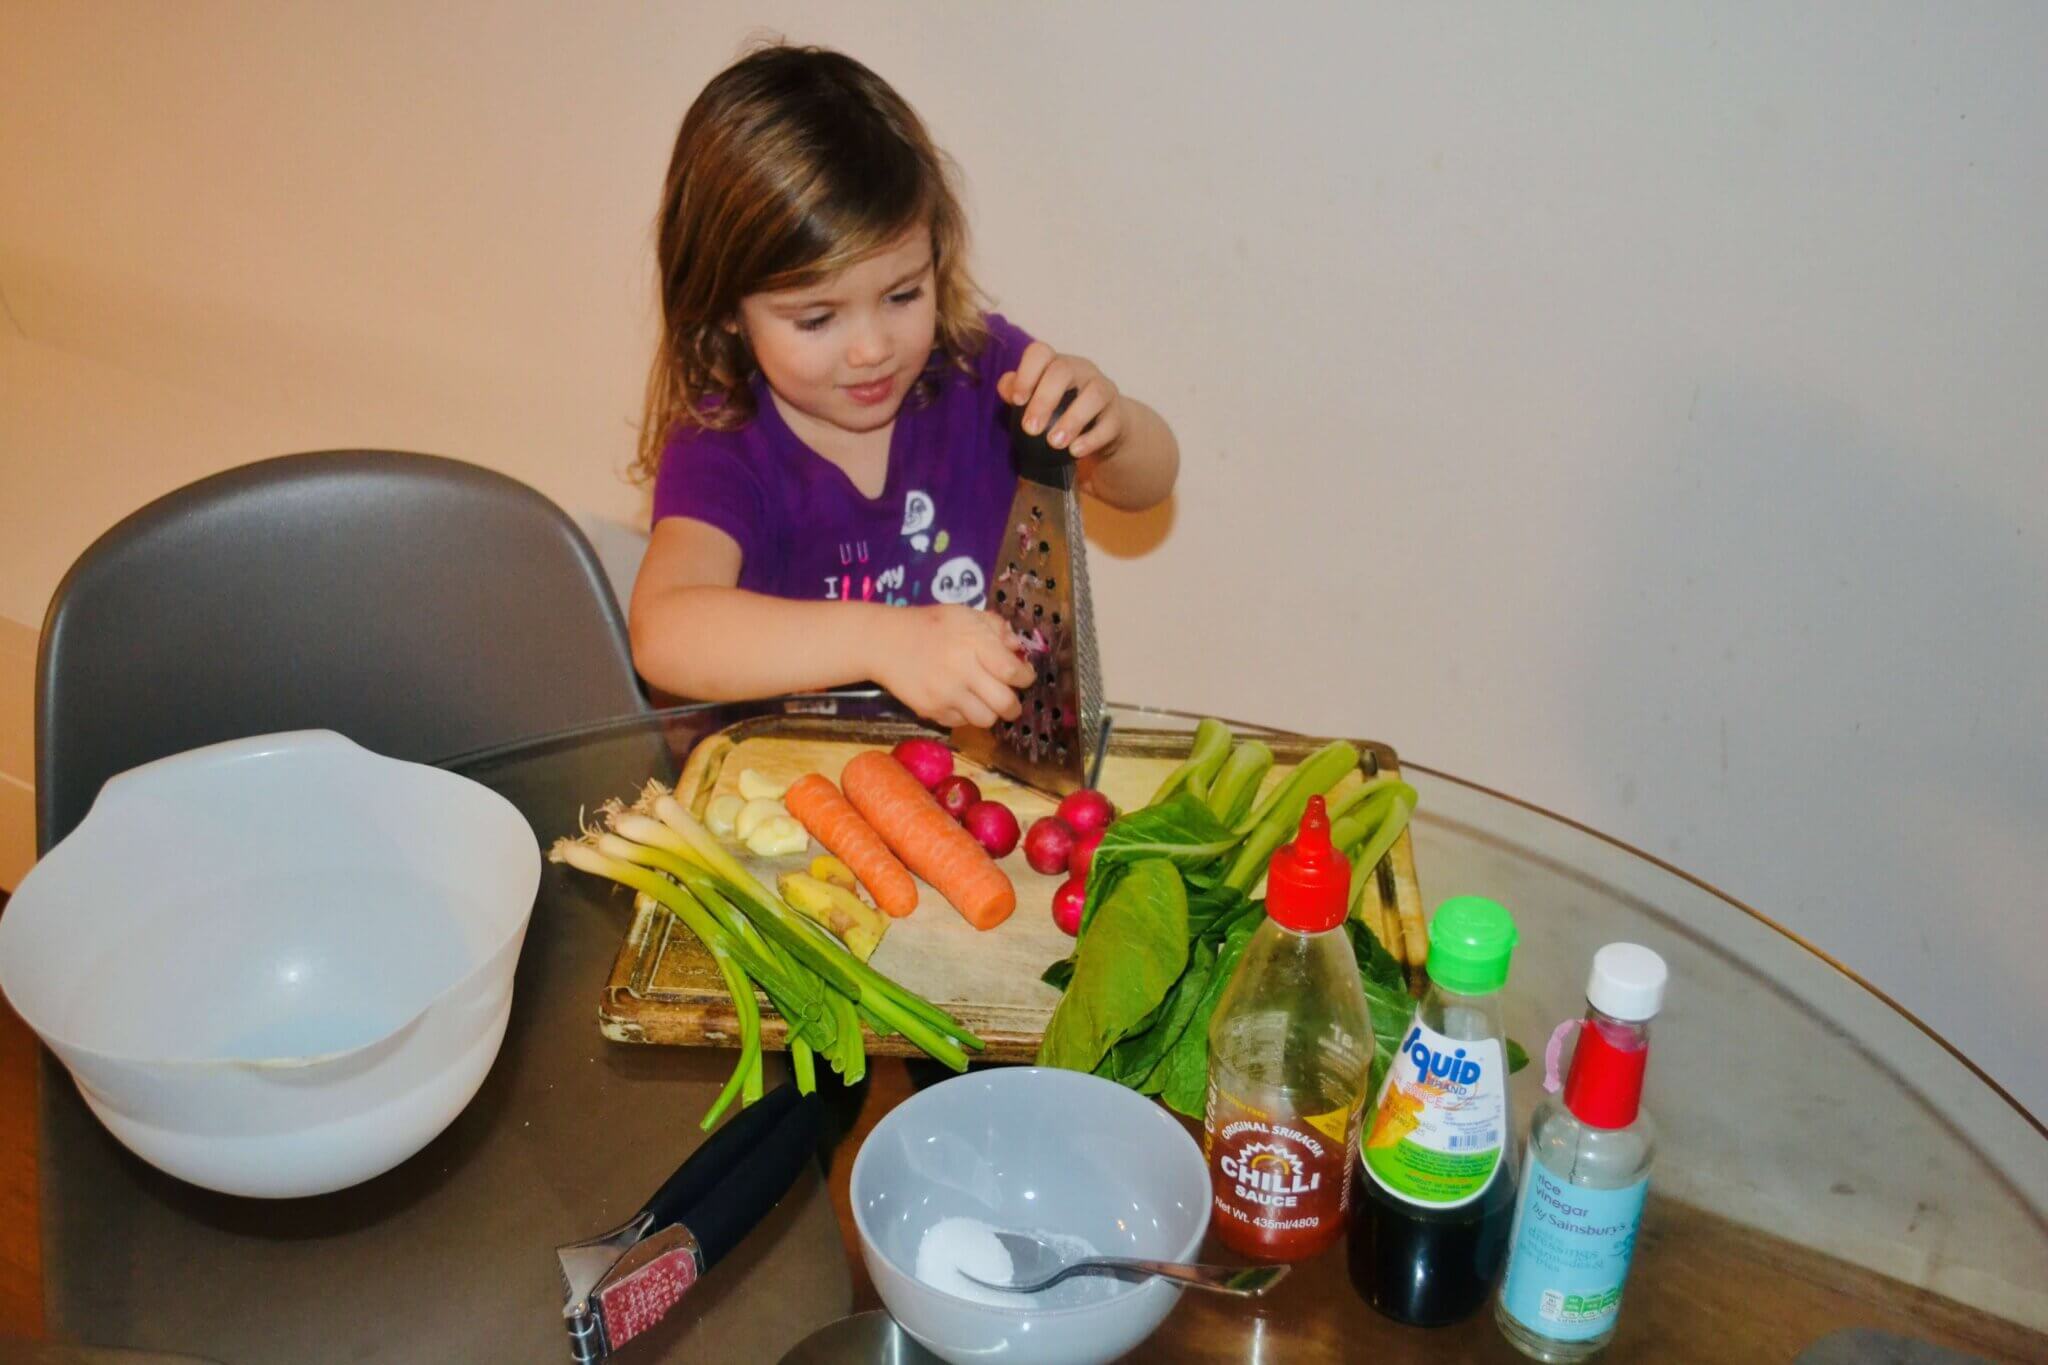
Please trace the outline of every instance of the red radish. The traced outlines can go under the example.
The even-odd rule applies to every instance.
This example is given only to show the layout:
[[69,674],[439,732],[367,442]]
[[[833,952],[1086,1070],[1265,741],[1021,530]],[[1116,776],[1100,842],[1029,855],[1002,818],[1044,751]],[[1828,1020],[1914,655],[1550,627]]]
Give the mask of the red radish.
[[1084,883],[1080,878],[1071,878],[1060,886],[1054,896],[1051,909],[1054,922],[1061,931],[1071,936],[1078,936],[1086,895]]
[[934,791],[953,774],[953,753],[943,742],[930,738],[914,738],[900,742],[891,751],[891,756],[909,770],[927,790]]
[[1101,792],[1090,789],[1083,789],[1070,794],[1061,801],[1056,814],[1078,834],[1083,835],[1106,828],[1114,818],[1115,812],[1110,802]]
[[948,776],[933,789],[933,794],[943,809],[956,820],[963,819],[967,810],[982,799],[977,785],[965,776]]
[[1055,875],[1067,869],[1076,838],[1072,828],[1056,816],[1045,816],[1034,822],[1024,840],[1025,859],[1032,869],[1044,875]]
[[962,818],[963,825],[993,858],[1001,858],[1010,854],[1017,846],[1020,833],[1019,824],[1013,812],[1006,806],[991,800],[979,800],[967,808]]
[[1085,885],[1096,849],[1103,839],[1105,831],[1098,829],[1078,836],[1071,851],[1067,867],[1071,875]]

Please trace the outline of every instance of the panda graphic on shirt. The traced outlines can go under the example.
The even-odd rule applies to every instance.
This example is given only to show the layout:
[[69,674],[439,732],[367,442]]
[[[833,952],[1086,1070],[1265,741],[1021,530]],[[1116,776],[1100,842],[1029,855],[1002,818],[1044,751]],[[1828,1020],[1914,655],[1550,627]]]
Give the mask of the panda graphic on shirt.
[[[958,604],[981,608],[987,601],[987,573],[970,555],[958,554],[944,559],[932,572],[929,582],[930,600],[942,604]],[[922,490],[913,490],[906,495],[901,533],[918,559],[930,554],[944,555],[949,546],[949,537],[944,529],[935,530],[936,508],[933,499]]]

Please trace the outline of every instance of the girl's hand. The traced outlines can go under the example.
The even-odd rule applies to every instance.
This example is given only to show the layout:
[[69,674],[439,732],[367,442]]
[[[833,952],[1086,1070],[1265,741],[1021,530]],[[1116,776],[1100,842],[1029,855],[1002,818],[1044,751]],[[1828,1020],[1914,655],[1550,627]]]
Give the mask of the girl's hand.
[[1023,426],[1033,436],[1044,430],[1068,390],[1079,390],[1073,401],[1059,417],[1047,439],[1054,448],[1063,449],[1076,458],[1114,454],[1126,432],[1125,402],[1116,386],[1093,363],[1081,357],[1059,354],[1043,342],[1033,341],[1023,354],[1016,370],[998,379],[998,394],[1011,405],[1024,407]]
[[873,678],[921,716],[948,728],[960,725],[991,726],[998,718],[1013,720],[1022,714],[1016,690],[1031,683],[1034,670],[1015,653],[1019,643],[1007,624],[992,613],[962,605],[885,608],[887,628],[877,632],[878,657]]

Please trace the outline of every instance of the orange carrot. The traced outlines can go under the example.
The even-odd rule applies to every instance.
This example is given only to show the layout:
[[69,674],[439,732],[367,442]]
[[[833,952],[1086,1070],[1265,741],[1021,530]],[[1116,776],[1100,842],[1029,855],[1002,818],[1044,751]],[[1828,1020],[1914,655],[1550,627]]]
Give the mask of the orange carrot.
[[915,880],[871,826],[828,779],[814,772],[799,779],[784,793],[784,805],[809,833],[849,867],[872,895],[877,906],[893,917],[907,916],[915,909],[919,899]]
[[840,779],[846,798],[911,870],[940,893],[977,929],[988,930],[1003,922],[1016,908],[1015,887],[974,838],[958,824],[902,764],[887,753],[869,750],[848,761]]

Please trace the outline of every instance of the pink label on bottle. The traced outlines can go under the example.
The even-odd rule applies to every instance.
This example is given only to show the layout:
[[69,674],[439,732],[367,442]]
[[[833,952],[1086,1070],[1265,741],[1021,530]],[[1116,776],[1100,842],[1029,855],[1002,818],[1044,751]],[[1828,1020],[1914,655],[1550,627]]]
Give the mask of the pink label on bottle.
[[602,1289],[597,1296],[608,1343],[614,1350],[660,1321],[696,1281],[698,1271],[696,1259],[689,1247],[681,1244]]

